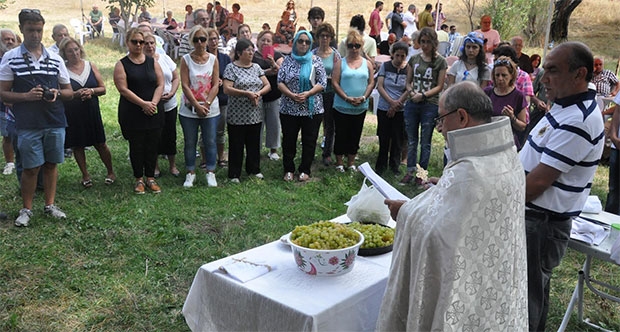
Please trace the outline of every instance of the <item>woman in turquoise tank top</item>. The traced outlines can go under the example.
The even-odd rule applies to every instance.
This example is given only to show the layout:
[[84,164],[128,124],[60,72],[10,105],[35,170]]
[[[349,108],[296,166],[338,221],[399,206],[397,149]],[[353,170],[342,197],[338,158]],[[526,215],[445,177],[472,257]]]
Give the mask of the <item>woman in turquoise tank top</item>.
[[373,65],[361,56],[364,40],[357,30],[351,30],[346,38],[347,56],[339,62],[334,64],[332,75],[332,83],[336,95],[334,99],[334,111],[335,132],[334,153],[336,157],[336,170],[344,173],[343,157],[347,154],[347,168],[353,172],[358,171],[354,164],[359,145],[365,117],[368,106],[368,99],[374,86],[374,75]]

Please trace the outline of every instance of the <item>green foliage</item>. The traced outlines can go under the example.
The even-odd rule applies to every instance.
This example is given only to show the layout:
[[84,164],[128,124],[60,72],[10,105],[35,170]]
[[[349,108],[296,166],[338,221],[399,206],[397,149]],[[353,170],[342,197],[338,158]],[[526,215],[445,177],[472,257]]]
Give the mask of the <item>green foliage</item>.
[[118,7],[121,12],[121,16],[125,23],[125,28],[128,29],[130,25],[131,18],[136,16],[141,6],[149,7],[154,6],[155,0],[107,0],[110,5],[109,7]]
[[492,18],[492,27],[498,31],[502,39],[503,40],[507,40],[516,35],[520,35],[525,27],[528,19],[528,15],[530,11],[532,0],[490,0],[487,4],[483,5],[480,11],[481,13],[490,15]]

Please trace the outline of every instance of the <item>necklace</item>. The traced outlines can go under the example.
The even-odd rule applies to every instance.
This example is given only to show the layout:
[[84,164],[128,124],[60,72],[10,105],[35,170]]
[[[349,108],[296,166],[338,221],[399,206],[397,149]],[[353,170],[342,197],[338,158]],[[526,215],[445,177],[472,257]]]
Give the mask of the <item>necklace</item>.
[[207,62],[209,57],[209,54],[206,52],[199,54],[195,52],[192,52],[191,55],[190,55],[193,61],[199,64],[203,64]]

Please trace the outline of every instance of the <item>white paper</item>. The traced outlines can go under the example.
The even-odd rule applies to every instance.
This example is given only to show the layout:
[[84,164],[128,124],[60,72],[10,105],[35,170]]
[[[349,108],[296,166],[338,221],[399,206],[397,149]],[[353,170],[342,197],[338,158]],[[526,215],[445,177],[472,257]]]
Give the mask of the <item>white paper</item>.
[[366,162],[357,168],[361,173],[365,175],[366,177],[383,196],[388,199],[397,200],[409,200],[409,198],[400,192],[392,186],[377,174],[376,173],[369,164],[370,163]]
[[570,238],[581,241],[589,244],[600,245],[605,239],[609,234],[609,227],[601,226],[579,217],[573,218],[571,233]]

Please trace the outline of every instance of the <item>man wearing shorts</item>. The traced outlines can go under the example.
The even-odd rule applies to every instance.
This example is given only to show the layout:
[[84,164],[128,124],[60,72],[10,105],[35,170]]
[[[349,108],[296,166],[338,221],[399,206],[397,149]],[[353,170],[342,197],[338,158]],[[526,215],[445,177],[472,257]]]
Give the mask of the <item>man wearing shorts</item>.
[[64,161],[63,149],[64,145],[66,121],[62,100],[71,100],[73,95],[67,70],[63,60],[58,55],[48,52],[41,42],[45,21],[38,9],[22,9],[19,14],[19,25],[24,41],[22,45],[5,53],[0,64],[0,98],[5,102],[13,105],[19,149],[23,166],[21,189],[23,207],[15,221],[15,226],[28,226],[32,214],[32,207],[38,173],[42,168],[44,176],[44,193],[45,203],[44,212],[55,218],[66,218],[66,214],[54,205],[57,180],[57,164]]

